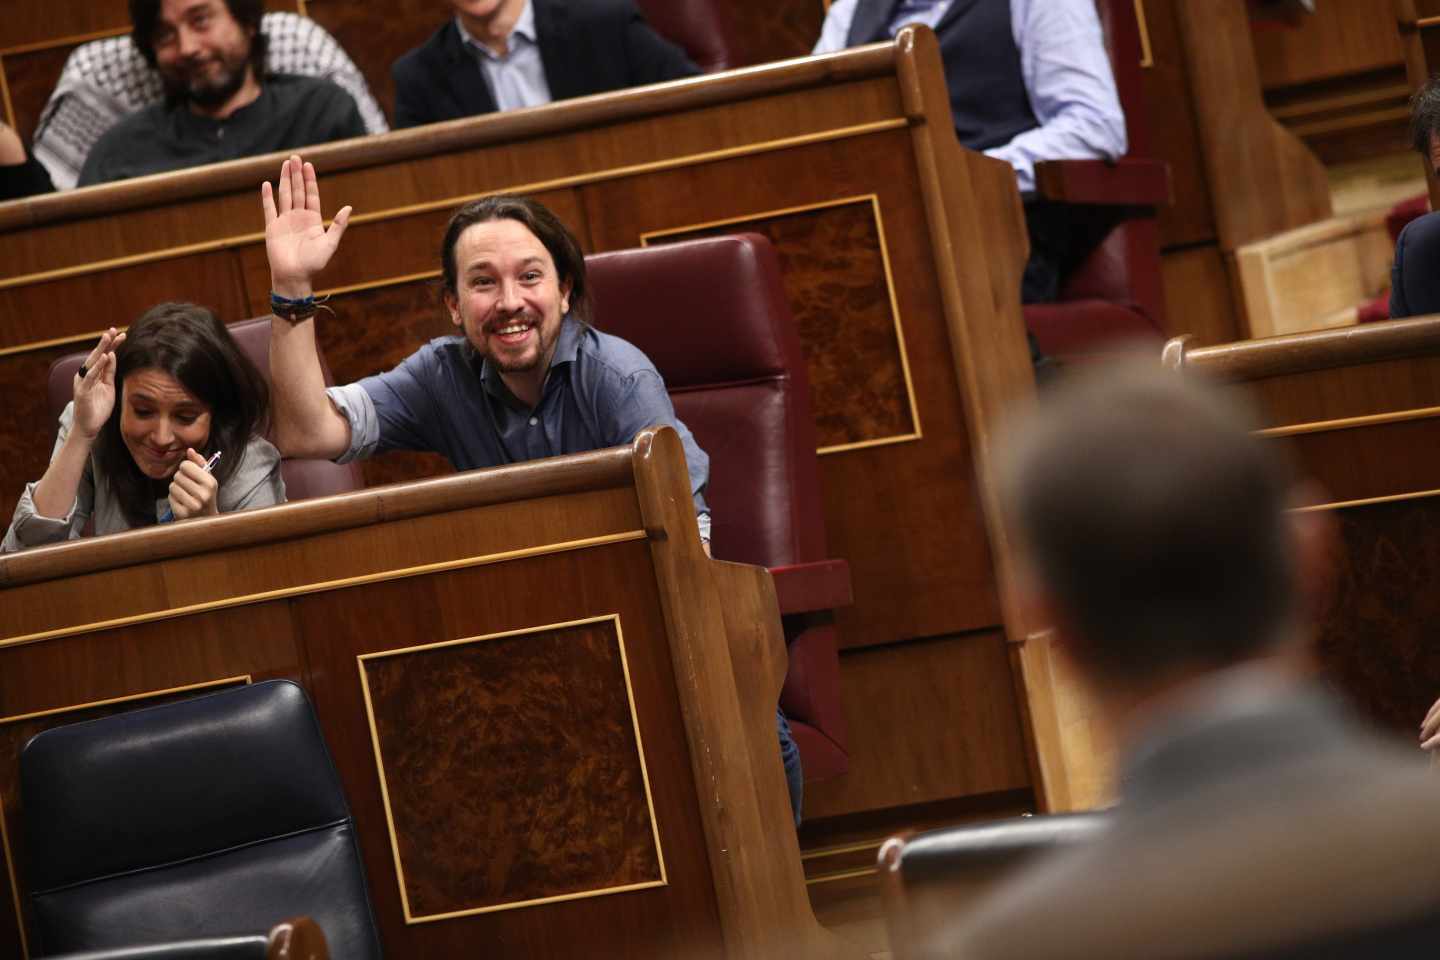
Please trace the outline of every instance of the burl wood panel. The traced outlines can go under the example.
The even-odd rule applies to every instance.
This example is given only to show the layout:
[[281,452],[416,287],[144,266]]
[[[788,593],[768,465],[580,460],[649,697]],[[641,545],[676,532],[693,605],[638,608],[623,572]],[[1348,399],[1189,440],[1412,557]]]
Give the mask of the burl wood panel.
[[[542,556],[310,595],[295,603],[297,628],[305,638],[310,691],[357,822],[376,915],[389,956],[472,956],[478,943],[496,960],[569,955],[583,942],[589,955],[638,960],[664,956],[709,958],[720,939],[719,920],[688,748],[648,543],[639,541],[567,553]],[[613,614],[623,623],[633,700],[642,738],[668,884],[610,896],[579,898],[536,908],[504,910],[435,922],[406,924],[401,906],[372,744],[366,731],[366,716],[356,659],[360,655],[442,639],[471,637]],[[452,845],[470,844],[468,835],[450,835]],[[488,743],[507,731],[487,732]],[[432,790],[448,789],[432,778]],[[432,774],[453,773],[432,767]]]
[[811,407],[819,446],[825,447],[907,435],[915,432],[891,303],[880,232],[871,201],[865,200],[777,216],[763,217],[648,239],[650,244],[747,231],[761,233],[776,247],[787,297],[799,329],[810,381]]
[[31,142],[40,114],[59,77],[66,59],[75,46],[71,44],[26,52],[0,56],[0,68],[3,68],[9,92],[15,127],[26,144]]
[[364,662],[411,916],[417,918],[663,881],[616,624],[606,621],[368,659]]
[[50,365],[59,357],[94,344],[67,345],[0,356],[0,435],[32,438],[34,442],[12,446],[0,459],[0,518],[8,525],[16,504],[26,483],[39,480],[48,465],[59,424],[49,413],[46,395],[47,376]]
[[[318,340],[337,383],[347,383],[394,367],[430,339],[455,332],[438,300],[438,281],[420,280],[345,294],[332,298],[333,315],[325,314],[318,319]],[[433,453],[396,452],[365,461],[361,466],[367,486],[453,473],[446,459]]]
[[1326,678],[1378,724],[1412,743],[1421,718],[1440,693],[1440,589],[1440,499],[1433,498],[1350,508],[1337,512],[1341,543],[1333,601],[1321,625],[1317,650]]

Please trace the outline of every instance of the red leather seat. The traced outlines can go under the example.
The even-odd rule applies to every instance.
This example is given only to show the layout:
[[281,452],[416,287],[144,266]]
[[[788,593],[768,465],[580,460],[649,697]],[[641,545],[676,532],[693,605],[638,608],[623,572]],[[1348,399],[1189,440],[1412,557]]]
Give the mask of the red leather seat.
[[724,0],[639,0],[638,4],[645,17],[658,33],[683,47],[691,60],[705,72],[717,72],[742,65],[744,61],[726,11]]
[[1127,343],[1162,340],[1164,303],[1161,277],[1156,207],[1171,202],[1168,166],[1152,158],[1140,73],[1140,41],[1133,0],[1096,0],[1120,100],[1126,116],[1128,153],[1113,164],[1102,160],[1043,161],[1036,166],[1037,191],[1050,200],[1113,207],[1119,220],[1092,252],[1063,278],[1058,302],[1024,306],[1025,322],[1045,353],[1063,358],[1095,353]]
[[[340,465],[324,460],[287,460],[282,461],[281,469],[286,488],[287,499],[292,501],[361,489],[364,485],[361,469],[355,464]],[[267,316],[229,324],[228,328],[239,346],[269,381],[268,350],[271,318]],[[57,419],[72,396],[73,376],[88,354],[89,350],[60,357],[51,366],[48,379],[48,402],[52,417]],[[321,362],[326,384],[333,384],[333,379],[322,355]]]
[[848,564],[827,558],[806,368],[797,332],[782,290],[776,254],[765,237],[744,234],[596,255],[586,259],[597,327],[632,342],[650,357],[665,380],[678,415],[711,458],[711,476],[706,495],[713,513],[712,546],[715,558],[770,567],[785,623],[790,659],[781,704],[791,722],[807,781],[834,776],[847,770],[844,720],[840,705],[837,642],[829,611],[851,601]]

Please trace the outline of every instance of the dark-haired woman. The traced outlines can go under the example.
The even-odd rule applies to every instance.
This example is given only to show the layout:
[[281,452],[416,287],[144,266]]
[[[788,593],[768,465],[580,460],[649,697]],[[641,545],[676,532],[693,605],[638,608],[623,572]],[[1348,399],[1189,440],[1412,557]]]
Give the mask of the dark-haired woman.
[[80,536],[91,518],[95,534],[108,534],[162,522],[281,503],[285,499],[277,449],[261,436],[268,417],[268,389],[263,378],[211,311],[189,304],[163,304],[148,311],[125,334],[108,329],[73,379],[73,399],[61,415],[59,432],[49,467],[40,480],[26,487],[0,549],[3,553]]

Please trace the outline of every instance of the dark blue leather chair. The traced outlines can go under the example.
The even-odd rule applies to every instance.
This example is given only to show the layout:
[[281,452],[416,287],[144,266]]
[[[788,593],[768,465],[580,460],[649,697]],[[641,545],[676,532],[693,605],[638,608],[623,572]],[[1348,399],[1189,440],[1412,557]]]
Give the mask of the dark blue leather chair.
[[353,821],[310,703],[298,684],[277,680],[45,731],[28,742],[20,757],[22,799],[29,865],[26,878],[34,921],[33,956],[207,937],[254,934],[298,913],[315,919],[336,958],[372,960],[381,956]]
[[173,941],[161,944],[53,955],[48,960],[329,960],[328,948],[323,935],[310,918],[296,918],[277,925],[267,935],[206,938],[198,940]]

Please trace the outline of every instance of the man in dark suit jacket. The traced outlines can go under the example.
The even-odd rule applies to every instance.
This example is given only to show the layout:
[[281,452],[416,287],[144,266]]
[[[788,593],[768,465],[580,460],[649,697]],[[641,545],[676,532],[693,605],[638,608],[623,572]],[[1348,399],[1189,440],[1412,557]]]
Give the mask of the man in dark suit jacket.
[[1406,224],[1398,237],[1392,269],[1392,280],[1389,304],[1389,318],[1396,319],[1440,313],[1440,213],[1428,213]]
[[1230,395],[1150,363],[1077,372],[1050,391],[1003,461],[1001,487],[1019,536],[1023,591],[1037,622],[1055,625],[1055,645],[1076,667],[1121,749],[1120,803],[1093,842],[1026,870],[958,919],[936,946],[937,955],[989,960],[1000,958],[1390,958],[1440,955],[1440,783],[1417,751],[1379,740],[1313,679],[1305,626],[1325,571],[1330,527],[1326,512],[1294,512],[1299,494],[1274,441],[1254,437],[1252,416]]
[[681,48],[659,36],[645,21],[632,0],[450,0],[457,13],[424,44],[401,57],[392,69],[396,90],[395,127],[400,128],[688,77],[700,73]]

